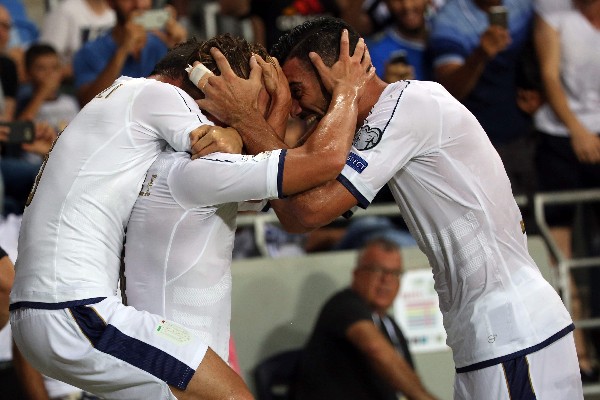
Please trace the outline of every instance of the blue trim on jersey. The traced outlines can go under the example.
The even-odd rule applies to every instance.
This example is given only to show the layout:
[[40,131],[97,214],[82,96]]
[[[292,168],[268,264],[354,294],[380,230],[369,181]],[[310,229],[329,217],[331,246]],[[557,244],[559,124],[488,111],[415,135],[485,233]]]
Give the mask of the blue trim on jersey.
[[534,390],[531,384],[529,369],[529,365],[525,355],[502,363],[510,399],[529,400],[537,400]]
[[370,202],[358,191],[349,179],[344,176],[340,174],[337,179],[357,200],[358,204],[361,208],[365,209],[369,206]]
[[573,322],[570,325],[550,337],[544,341],[536,345],[530,347],[507,355],[484,361],[460,368],[456,368],[456,373],[463,373],[485,368],[505,362],[540,350],[544,348],[563,337],[575,329]]
[[90,341],[93,347],[102,352],[126,362],[151,374],[167,383],[180,389],[185,390],[195,371],[184,363],[167,353],[135,338],[129,337],[112,325],[107,325],[92,307],[79,306],[69,308],[72,315],[82,332]]
[[94,304],[98,303],[107,298],[105,297],[97,297],[88,299],[74,300],[65,302],[53,303],[36,302],[24,301],[14,303],[9,305],[9,310],[15,310],[21,308],[43,309],[50,310],[55,310],[62,309],[79,306]]
[[287,150],[286,149],[282,149],[279,156],[278,170],[277,183],[278,198],[282,199],[286,197],[283,192],[283,174],[284,170],[285,158],[287,154]]
[[411,82],[412,81],[403,81],[406,82],[406,86],[403,88],[398,96],[398,98],[390,116],[384,127],[382,131],[382,136],[385,132],[385,131],[389,125],[394,116],[396,109],[397,111],[398,105],[399,103],[405,90],[410,86]]

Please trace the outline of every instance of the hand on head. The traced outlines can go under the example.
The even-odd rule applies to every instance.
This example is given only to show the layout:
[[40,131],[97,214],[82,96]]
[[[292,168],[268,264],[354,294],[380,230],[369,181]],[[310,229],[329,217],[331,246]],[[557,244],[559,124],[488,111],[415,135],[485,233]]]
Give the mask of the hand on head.
[[371,58],[367,47],[363,38],[358,39],[353,55],[350,55],[350,50],[348,31],[345,28],[342,32],[340,43],[340,53],[339,58],[331,67],[327,67],[323,62],[320,56],[314,52],[308,53],[311,61],[317,70],[325,88],[329,93],[333,93],[335,88],[344,86],[356,90],[360,97],[364,91],[365,83],[375,76],[375,69],[371,63]]
[[225,128],[216,126],[204,125],[197,128],[190,133],[190,141],[192,153],[192,160],[215,152],[238,154],[242,153],[243,145],[241,137],[235,129],[231,128]]
[[262,68],[254,55],[249,62],[251,67],[249,79],[244,79],[237,76],[233,71],[229,63],[223,54],[216,48],[212,48],[211,53],[222,75],[216,76],[209,76],[206,83],[201,88],[205,95],[205,99],[197,100],[199,107],[211,114],[227,125],[234,126],[244,118],[247,114],[261,113],[259,106],[259,93],[264,89],[262,77]]

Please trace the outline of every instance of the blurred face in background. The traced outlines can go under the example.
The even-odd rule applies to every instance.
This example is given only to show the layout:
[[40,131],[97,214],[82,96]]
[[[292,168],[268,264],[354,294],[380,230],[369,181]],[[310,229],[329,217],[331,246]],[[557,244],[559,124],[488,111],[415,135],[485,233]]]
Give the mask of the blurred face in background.
[[34,85],[39,85],[45,81],[49,76],[56,76],[61,74],[61,62],[59,56],[56,54],[52,54],[44,54],[37,57],[28,68],[28,74],[31,80]]
[[117,18],[118,23],[122,24],[128,21],[132,17],[144,11],[152,8],[152,0],[109,0],[109,4],[115,11]]
[[10,33],[12,26],[12,20],[10,15],[8,11],[5,7],[0,5],[0,50],[6,50],[9,42],[10,37]]
[[389,10],[393,17],[397,27],[401,32],[409,35],[419,33],[425,29],[425,15],[431,0],[384,0]]
[[398,293],[400,286],[400,278],[403,271],[402,259],[400,251],[395,248],[388,248],[375,244],[369,246],[362,250],[359,256],[358,264],[353,273],[353,278],[352,289],[360,295],[369,305],[374,310],[381,314],[385,313],[387,309],[391,306]]

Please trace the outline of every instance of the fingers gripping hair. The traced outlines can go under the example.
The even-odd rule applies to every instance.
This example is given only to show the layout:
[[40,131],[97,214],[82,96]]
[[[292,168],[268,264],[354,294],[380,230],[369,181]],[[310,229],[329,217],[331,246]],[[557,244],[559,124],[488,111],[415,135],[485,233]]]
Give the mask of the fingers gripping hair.
[[199,41],[193,38],[172,48],[156,65],[152,74],[162,75],[183,82],[182,88],[194,98],[202,98],[203,94],[188,78],[187,68],[196,61],[200,61],[205,67],[216,75],[221,75],[215,61],[210,52],[211,47],[218,48],[228,61],[234,73],[238,76],[247,79],[250,74],[249,60],[253,52],[260,55],[265,61],[273,62],[264,47],[258,44],[249,43],[244,39],[227,33],[219,35],[206,41]]

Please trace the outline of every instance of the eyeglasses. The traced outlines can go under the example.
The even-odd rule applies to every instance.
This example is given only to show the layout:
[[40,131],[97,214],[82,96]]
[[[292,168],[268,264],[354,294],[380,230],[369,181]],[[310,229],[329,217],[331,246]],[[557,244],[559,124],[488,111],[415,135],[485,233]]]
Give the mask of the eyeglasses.
[[381,276],[386,275],[394,276],[392,277],[398,278],[403,275],[403,271],[398,269],[399,270],[392,270],[379,266],[362,266],[358,268],[377,274],[377,275]]

